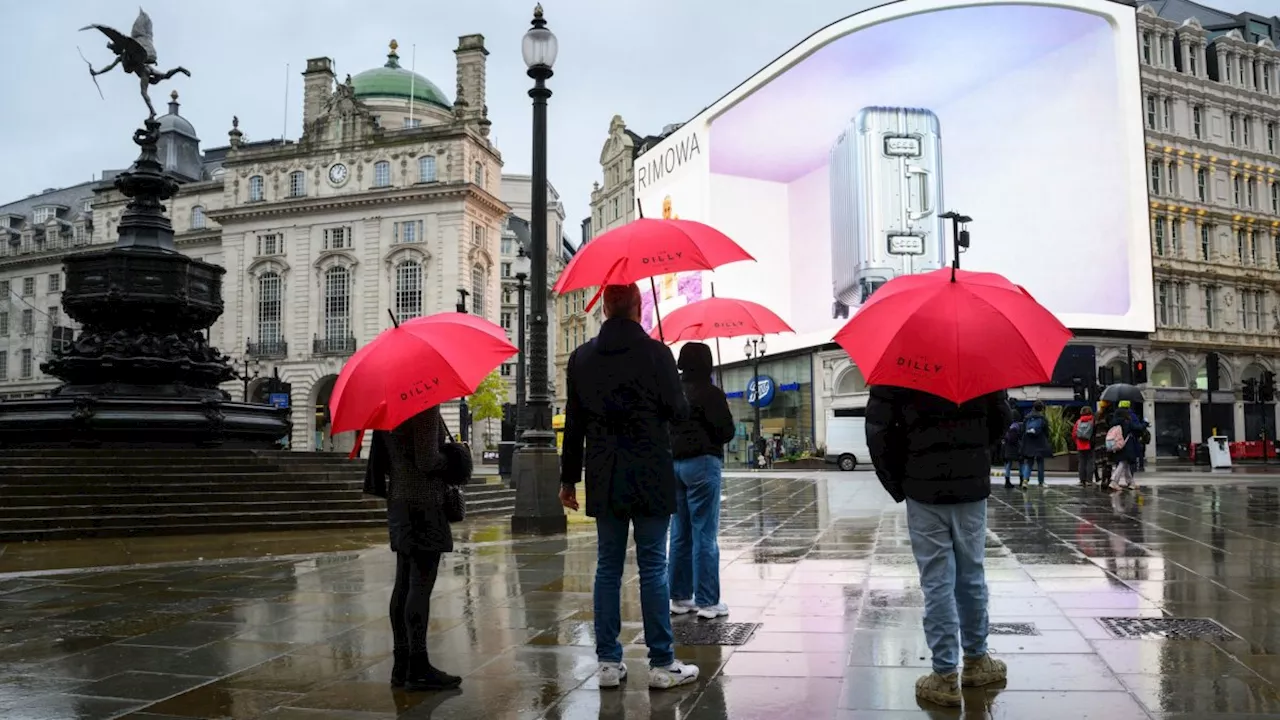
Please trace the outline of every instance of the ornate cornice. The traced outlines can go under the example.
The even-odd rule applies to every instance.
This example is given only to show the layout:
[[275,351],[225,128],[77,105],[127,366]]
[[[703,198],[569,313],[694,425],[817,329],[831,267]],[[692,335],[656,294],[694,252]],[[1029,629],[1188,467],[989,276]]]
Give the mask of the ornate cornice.
[[379,189],[350,194],[321,197],[307,197],[274,202],[256,203],[206,212],[206,216],[215,220],[224,226],[237,222],[326,212],[364,207],[377,207],[452,199],[470,200],[496,217],[505,217],[510,211],[510,207],[488,191],[470,183],[441,184],[432,183],[411,186],[404,188]]

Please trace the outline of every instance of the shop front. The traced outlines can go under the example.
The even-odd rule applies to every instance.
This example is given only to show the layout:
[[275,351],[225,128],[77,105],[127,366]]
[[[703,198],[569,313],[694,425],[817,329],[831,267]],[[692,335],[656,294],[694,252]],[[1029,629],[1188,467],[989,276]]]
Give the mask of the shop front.
[[750,444],[755,435],[756,409],[758,404],[761,436],[781,447],[781,456],[794,456],[813,450],[815,445],[812,353],[805,353],[766,359],[757,364],[740,364],[723,368],[723,384],[737,430],[734,438],[726,447],[726,462],[729,467],[749,466],[754,457]]

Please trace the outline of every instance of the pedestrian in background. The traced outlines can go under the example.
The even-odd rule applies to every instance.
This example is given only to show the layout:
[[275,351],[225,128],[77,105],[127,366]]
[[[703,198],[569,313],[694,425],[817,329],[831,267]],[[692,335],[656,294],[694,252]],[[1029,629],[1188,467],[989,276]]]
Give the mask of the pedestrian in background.
[[1034,465],[1038,484],[1043,486],[1045,481],[1045,459],[1053,456],[1053,449],[1049,434],[1049,427],[1045,412],[1045,404],[1038,400],[1033,404],[1033,408],[1024,421],[1020,450],[1021,462],[1021,487],[1026,487],[1029,481],[1031,470]]
[[1017,465],[1021,485],[1025,480],[1025,474],[1022,468],[1021,451],[1021,444],[1023,429],[1022,423],[1015,418],[1010,423],[1004,433],[1001,446],[1004,463],[1004,469],[1005,487],[1010,488],[1014,487],[1011,480],[1013,467]]
[[1082,410],[1080,415],[1073,425],[1072,434],[1078,457],[1078,477],[1081,486],[1087,486],[1092,480],[1094,470],[1093,466],[1094,456],[1093,451],[1094,419],[1091,407],[1085,406]]
[[925,601],[924,631],[932,654],[932,672],[916,681],[917,698],[946,706],[961,706],[960,685],[981,686],[1003,681],[1008,674],[1005,663],[988,655],[988,594],[984,571],[987,499],[990,494],[991,449],[999,440],[1010,419],[1005,393],[991,394],[960,404],[913,389],[872,385],[866,410],[867,445],[879,480],[896,502],[905,502],[912,550],[916,560]]
[[675,460],[677,509],[671,525],[669,558],[670,612],[677,615],[696,611],[700,618],[711,619],[729,615],[728,605],[720,598],[718,537],[724,450],[724,445],[734,437],[736,429],[725,393],[712,382],[713,359],[709,345],[691,341],[682,347],[678,362],[684,394],[690,408],[689,417],[672,422],[672,447]]
[[633,531],[639,572],[641,609],[650,666],[648,681],[650,688],[665,689],[694,682],[699,668],[675,660],[669,601],[667,537],[671,515],[676,512],[676,479],[669,424],[689,414],[672,351],[657,340],[651,339],[640,324],[642,298],[637,285],[607,285],[602,291],[605,320],[597,336],[570,353],[566,369],[566,410],[561,465],[561,504],[577,511],[576,484],[586,475],[586,514],[596,519],[598,560],[594,584],[594,624],[600,688],[616,688],[628,676],[618,635],[621,631],[621,585],[629,534]]

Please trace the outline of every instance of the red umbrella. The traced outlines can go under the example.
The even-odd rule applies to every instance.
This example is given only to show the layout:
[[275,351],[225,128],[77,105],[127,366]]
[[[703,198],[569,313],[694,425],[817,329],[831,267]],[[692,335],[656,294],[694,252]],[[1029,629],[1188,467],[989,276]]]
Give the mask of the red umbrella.
[[508,342],[502,329],[482,318],[460,313],[442,313],[412,320],[386,331],[355,353],[344,366],[334,387],[331,400],[332,413],[331,434],[366,429],[390,430],[427,408],[474,393],[482,380],[505,360],[517,353],[517,348]]
[[[671,342],[768,334],[795,331],[790,326],[771,310],[755,302],[736,299],[713,297],[688,304],[672,312],[664,321],[664,331],[672,334]],[[660,336],[656,327],[650,334],[656,338]]]
[[866,383],[915,388],[960,403],[998,390],[1048,381],[1063,349],[1073,334],[1021,287],[996,274],[954,270],[947,268],[933,272],[895,278],[876,291],[835,337],[865,375]]

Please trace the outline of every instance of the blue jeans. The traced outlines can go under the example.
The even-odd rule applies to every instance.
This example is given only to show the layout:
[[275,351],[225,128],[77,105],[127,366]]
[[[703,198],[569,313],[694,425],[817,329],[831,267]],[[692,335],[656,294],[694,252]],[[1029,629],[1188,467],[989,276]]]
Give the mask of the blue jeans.
[[670,529],[670,559],[669,578],[671,599],[679,601],[695,600],[695,604],[700,607],[716,606],[720,602],[719,557],[718,538],[723,462],[721,458],[710,455],[674,461],[677,480],[677,511]]
[[961,504],[933,505],[906,499],[907,517],[912,550],[918,566],[925,603],[924,632],[932,653],[933,670],[944,675],[956,671],[960,664],[959,650],[962,645],[965,657],[976,658],[987,653],[988,615],[988,595],[983,566],[987,500]]
[[621,663],[624,651],[617,639],[621,630],[621,584],[630,526],[634,525],[635,546],[640,579],[640,590],[645,639],[651,666],[664,668],[674,661],[672,632],[668,600],[666,540],[670,516],[620,518],[607,510],[596,518],[598,541],[598,561],[594,584],[594,622],[597,655],[600,662]]
[[1033,465],[1036,470],[1038,483],[1043,484],[1045,477],[1045,459],[1042,457],[1034,458],[1023,458],[1021,463],[1020,474],[1020,478],[1025,481],[1029,479]]

